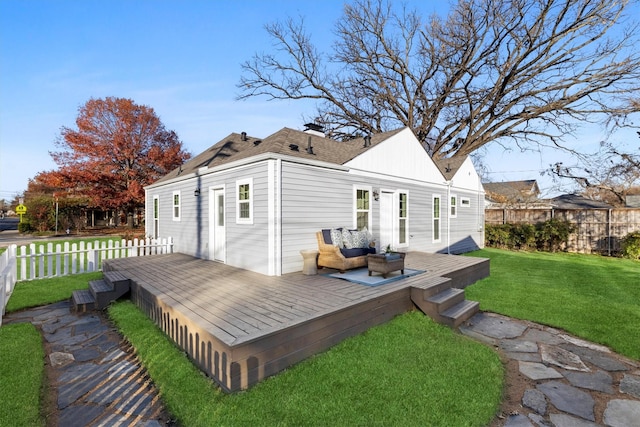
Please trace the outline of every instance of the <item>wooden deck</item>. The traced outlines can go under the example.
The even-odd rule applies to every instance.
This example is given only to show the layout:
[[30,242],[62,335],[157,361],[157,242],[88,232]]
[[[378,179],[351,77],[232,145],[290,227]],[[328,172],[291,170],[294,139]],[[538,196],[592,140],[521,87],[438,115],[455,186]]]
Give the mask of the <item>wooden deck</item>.
[[490,273],[488,259],[412,252],[407,254],[405,267],[427,271],[421,274],[377,287],[369,287],[325,276],[330,270],[319,270],[319,275],[307,276],[298,272],[277,277],[270,277],[181,254],[173,254],[105,261],[104,271],[115,270],[121,272],[131,280],[132,300],[191,357],[196,364],[227,391],[246,389],[257,382],[371,327],[386,322],[397,315],[415,308],[411,294],[413,290],[444,284],[461,289]]

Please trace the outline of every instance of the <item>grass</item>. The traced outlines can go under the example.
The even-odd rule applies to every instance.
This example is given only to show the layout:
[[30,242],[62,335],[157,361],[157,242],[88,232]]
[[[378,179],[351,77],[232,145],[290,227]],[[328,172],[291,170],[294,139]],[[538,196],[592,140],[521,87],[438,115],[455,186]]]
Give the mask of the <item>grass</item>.
[[43,426],[44,422],[40,415],[40,395],[44,373],[44,352],[40,335],[34,326],[29,323],[4,325],[0,329],[0,426]]
[[531,252],[517,252],[495,249],[483,249],[469,255],[491,258],[491,276],[465,288],[467,298],[480,302],[481,309],[557,327],[587,340],[608,346],[616,352],[640,360],[640,340],[631,338],[640,336],[640,265],[638,261],[579,254]]
[[102,272],[94,272],[53,278],[40,279],[31,281],[23,281],[16,283],[13,293],[8,302],[6,309],[7,313],[33,307],[49,304],[70,298],[73,291],[79,289],[88,289],[88,282],[102,277]]
[[416,312],[407,313],[386,324],[343,342],[324,353],[302,362],[242,393],[227,395],[214,386],[154,324],[130,302],[122,302],[109,307],[109,314],[125,336],[132,342],[172,414],[185,426],[236,425],[322,426],[327,425],[436,425],[481,426],[490,422],[499,407],[502,390],[503,370],[498,357],[492,350],[468,339]]

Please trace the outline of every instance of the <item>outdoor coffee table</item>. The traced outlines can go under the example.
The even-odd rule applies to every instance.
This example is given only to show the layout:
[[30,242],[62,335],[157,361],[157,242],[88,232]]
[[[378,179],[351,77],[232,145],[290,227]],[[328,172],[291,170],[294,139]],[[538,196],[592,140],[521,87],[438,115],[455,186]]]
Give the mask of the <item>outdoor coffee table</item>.
[[368,275],[371,276],[373,272],[381,273],[383,278],[386,278],[387,274],[393,271],[401,270],[401,274],[404,274],[404,263],[405,253],[395,252],[396,253],[376,254],[370,254],[367,256],[368,270]]

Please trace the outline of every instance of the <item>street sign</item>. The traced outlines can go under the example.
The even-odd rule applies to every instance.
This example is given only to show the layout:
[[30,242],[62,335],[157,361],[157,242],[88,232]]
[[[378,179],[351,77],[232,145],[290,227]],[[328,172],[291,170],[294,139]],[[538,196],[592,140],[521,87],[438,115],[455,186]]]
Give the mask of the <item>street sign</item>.
[[26,214],[27,210],[27,208],[25,205],[21,204],[19,204],[16,208],[16,213],[20,215]]

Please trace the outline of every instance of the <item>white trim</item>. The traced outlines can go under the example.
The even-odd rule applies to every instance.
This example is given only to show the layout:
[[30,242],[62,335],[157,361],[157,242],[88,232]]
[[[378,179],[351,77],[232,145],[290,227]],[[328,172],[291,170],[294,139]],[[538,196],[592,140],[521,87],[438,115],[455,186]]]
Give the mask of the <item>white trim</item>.
[[281,189],[282,183],[282,163],[280,159],[268,160],[268,263],[268,275],[280,276],[282,273],[282,233],[281,229],[282,205],[282,193]]
[[353,184],[353,194],[352,198],[353,204],[353,210],[352,227],[357,230],[357,215],[359,211],[363,212],[366,210],[358,210],[357,201],[357,194],[358,190],[368,191],[369,197],[369,206],[367,210],[367,229],[371,232],[373,227],[372,226],[372,222],[373,200],[373,190],[371,186],[365,186],[357,184]]
[[[236,224],[247,224],[252,225],[254,222],[253,210],[254,198],[254,191],[253,178],[243,178],[245,179],[236,180],[235,186],[236,214]],[[240,200],[240,196],[239,187],[245,185],[249,185],[248,194],[248,199],[244,200]],[[249,218],[240,218],[241,204],[245,204],[243,203],[248,203],[248,211]]]
[[198,177],[204,176],[218,172],[233,169],[240,169],[244,167],[250,167],[257,163],[265,162],[269,160],[277,160],[306,165],[319,167],[332,170],[344,171],[349,172],[351,168],[333,163],[285,155],[269,152],[227,163],[213,167],[201,168],[196,172],[185,174],[166,180],[154,183],[143,188],[148,189],[152,189]]
[[[181,204],[182,201],[181,196],[181,190],[177,190],[172,192],[172,220],[175,221],[180,221],[181,219],[181,211],[182,213]],[[177,206],[175,202],[176,200],[176,196],[178,196],[178,203]],[[176,217],[176,207],[178,215]]]
[[[442,241],[442,198],[440,194],[433,194],[432,197],[431,215],[432,235],[432,243],[438,243]],[[435,200],[438,199],[439,207],[438,214],[438,218],[434,217],[435,209]],[[436,238],[436,219],[438,220],[438,224],[437,228],[438,232],[438,238]]]

